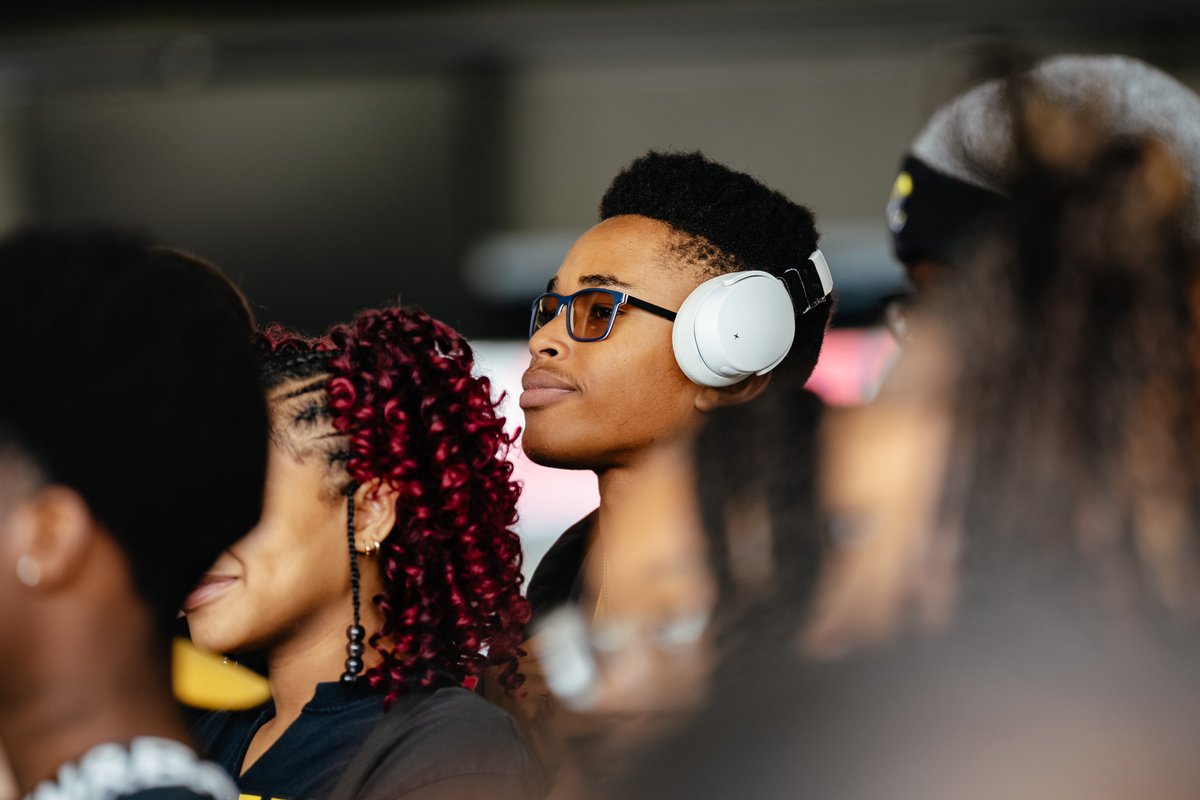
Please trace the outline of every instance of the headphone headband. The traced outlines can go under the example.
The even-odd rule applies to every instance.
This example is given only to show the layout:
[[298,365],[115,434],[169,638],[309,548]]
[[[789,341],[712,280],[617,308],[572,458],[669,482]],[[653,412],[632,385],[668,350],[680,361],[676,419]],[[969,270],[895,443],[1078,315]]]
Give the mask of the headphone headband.
[[822,252],[817,248],[808,258],[814,269],[803,269],[792,268],[785,270],[782,279],[788,290],[798,314],[807,313],[827,300],[832,290],[833,281],[828,264]]

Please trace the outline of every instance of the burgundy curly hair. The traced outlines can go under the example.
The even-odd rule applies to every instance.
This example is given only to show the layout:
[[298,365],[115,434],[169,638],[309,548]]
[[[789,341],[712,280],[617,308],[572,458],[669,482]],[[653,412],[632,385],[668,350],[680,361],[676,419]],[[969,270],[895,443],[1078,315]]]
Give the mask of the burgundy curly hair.
[[257,334],[267,388],[287,380],[314,378],[328,399],[314,413],[329,418],[343,442],[330,455],[331,463],[343,462],[351,487],[382,479],[398,492],[396,525],[382,543],[378,562],[385,589],[372,600],[383,614],[384,625],[368,642],[383,658],[365,677],[371,687],[383,693],[387,707],[412,688],[432,686],[441,672],[461,682],[493,665],[500,668],[500,683],[511,693],[524,682],[516,667],[531,608],[520,592],[522,551],[514,526],[519,492],[507,454],[514,438],[506,432],[487,378],[473,375],[474,357],[470,346],[454,329],[419,310],[391,307],[361,312],[350,324],[334,326],[323,339],[308,339],[274,325]]

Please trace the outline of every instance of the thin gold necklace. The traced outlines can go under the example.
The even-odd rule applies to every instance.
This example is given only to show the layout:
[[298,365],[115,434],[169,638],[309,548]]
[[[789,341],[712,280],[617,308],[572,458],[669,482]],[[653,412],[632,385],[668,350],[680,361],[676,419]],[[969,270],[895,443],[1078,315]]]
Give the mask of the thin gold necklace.
[[597,620],[607,616],[608,610],[608,562],[606,550],[602,555],[602,584],[593,618]]

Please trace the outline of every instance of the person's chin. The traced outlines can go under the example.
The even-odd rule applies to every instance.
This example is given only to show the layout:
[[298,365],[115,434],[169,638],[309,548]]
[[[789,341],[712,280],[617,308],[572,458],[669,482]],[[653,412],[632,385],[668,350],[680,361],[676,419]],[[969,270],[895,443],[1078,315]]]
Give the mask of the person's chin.
[[211,613],[201,612],[188,616],[189,635],[192,642],[202,650],[232,656],[259,651],[264,648],[263,642],[271,640],[259,628],[254,617],[248,617],[237,614],[240,609],[233,608],[232,603],[229,609],[212,609]]
[[214,652],[226,653],[234,651],[241,642],[240,637],[236,635],[236,621],[242,618],[236,598],[231,596],[232,592],[223,592],[218,595],[210,598],[199,604],[185,609],[185,614],[192,641],[200,648]]
[[532,462],[541,466],[558,469],[591,470],[596,468],[596,460],[590,453],[582,452],[578,448],[564,447],[561,441],[551,437],[530,436],[530,430],[528,426],[521,441],[523,453]]
[[223,654],[238,651],[239,639],[223,629],[217,620],[208,621],[203,619],[201,615],[196,615],[201,618],[193,620],[189,618],[189,632],[192,643],[201,650],[213,653]]

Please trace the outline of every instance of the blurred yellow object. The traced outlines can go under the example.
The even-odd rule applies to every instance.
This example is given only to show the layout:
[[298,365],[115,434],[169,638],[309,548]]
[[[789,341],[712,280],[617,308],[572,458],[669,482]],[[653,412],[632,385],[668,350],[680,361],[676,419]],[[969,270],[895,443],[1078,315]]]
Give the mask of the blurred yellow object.
[[199,650],[188,639],[176,638],[173,644],[173,687],[176,698],[188,706],[205,709],[238,710],[250,708],[262,704],[270,698],[269,686],[265,678],[218,655]]

